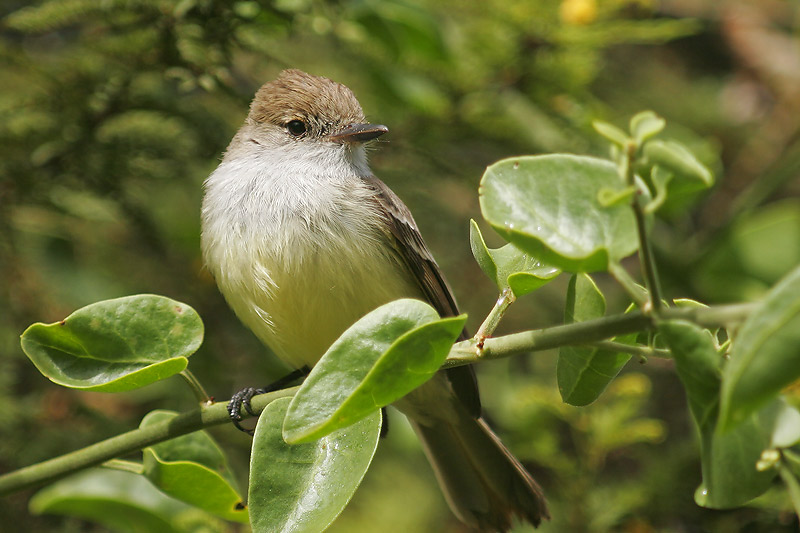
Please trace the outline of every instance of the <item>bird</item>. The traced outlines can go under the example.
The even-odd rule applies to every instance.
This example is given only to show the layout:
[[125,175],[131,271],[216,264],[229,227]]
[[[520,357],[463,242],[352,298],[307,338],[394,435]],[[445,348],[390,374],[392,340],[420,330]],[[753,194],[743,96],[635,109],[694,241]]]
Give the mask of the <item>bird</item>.
[[[217,167],[205,181],[202,208],[202,249],[204,260],[224,297],[239,319],[282,360],[295,368],[312,367],[339,336],[358,319],[379,306],[399,298],[415,298],[431,304],[442,317],[459,315],[454,295],[422,237],[410,211],[397,195],[371,172],[367,159],[367,146],[389,130],[385,125],[368,123],[355,94],[343,84],[291,68],[258,88],[243,125],[235,134]],[[482,419],[477,383],[471,365],[438,371],[430,380],[394,404],[409,419],[432,466],[446,500],[456,517],[476,531],[508,531],[515,516],[536,526],[549,515],[541,487]]]

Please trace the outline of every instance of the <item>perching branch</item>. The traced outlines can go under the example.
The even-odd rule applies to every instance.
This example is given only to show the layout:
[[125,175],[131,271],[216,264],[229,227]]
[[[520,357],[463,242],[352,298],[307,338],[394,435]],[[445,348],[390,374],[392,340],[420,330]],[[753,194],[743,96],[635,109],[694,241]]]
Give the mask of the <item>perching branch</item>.
[[[140,450],[148,446],[203,429],[230,422],[225,402],[219,402],[181,414],[172,419],[146,427],[133,430],[61,456],[2,475],[0,479],[0,496],[60,479],[70,474]],[[276,399],[293,395],[299,387],[294,387],[256,396],[252,401],[253,412],[259,413],[270,403]]]
[[[158,443],[189,433],[230,422],[225,402],[218,402],[182,414],[164,422],[133,430],[61,456],[0,476],[0,496],[54,481],[70,474],[129,454]],[[485,340],[482,349],[478,348],[474,338],[454,345],[443,367],[451,367],[568,345],[577,345],[601,341],[623,334],[653,329],[655,325],[654,318],[639,311],[605,317],[589,321],[521,332]],[[662,310],[660,319],[685,319],[706,327],[721,327],[744,320],[758,304],[749,303],[705,308],[672,308]],[[252,401],[253,414],[259,415],[267,405],[276,399],[294,395],[299,386],[255,396]]]

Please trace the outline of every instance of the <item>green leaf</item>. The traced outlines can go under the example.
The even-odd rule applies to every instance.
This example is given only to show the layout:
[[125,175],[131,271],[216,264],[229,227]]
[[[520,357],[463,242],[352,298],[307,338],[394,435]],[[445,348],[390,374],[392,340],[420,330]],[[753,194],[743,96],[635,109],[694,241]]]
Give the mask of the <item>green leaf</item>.
[[[594,402],[630,359],[632,355],[589,347],[571,346],[560,347],[557,368],[557,382],[563,401],[571,405],[584,406]],[[565,324],[590,320],[604,316],[606,308],[605,298],[590,277],[585,274],[576,274],[571,277],[567,291],[567,300],[565,310]]]
[[753,413],[738,427],[724,434],[717,431],[717,420],[719,411],[720,371],[721,356],[716,351],[711,333],[689,322],[676,320],[659,323],[659,332],[672,352],[678,374],[685,388],[691,412],[697,425],[701,443],[702,484],[696,492],[695,499],[700,506],[720,509],[740,506],[766,491],[777,473],[773,470],[759,472],[755,467],[763,450],[769,447],[776,417],[780,407],[776,401],[757,413]]
[[470,244],[472,253],[481,270],[494,282],[500,287],[500,283],[498,283],[497,266],[483,237],[477,222],[473,218],[470,221]]
[[675,306],[679,308],[690,309],[706,309],[710,306],[702,302],[688,298],[676,298],[671,301]]
[[657,165],[652,167],[650,175],[656,194],[654,198],[650,202],[645,205],[644,210],[647,213],[653,213],[659,209],[664,203],[668,196],[668,184],[672,181],[674,174]]
[[630,186],[623,189],[613,189],[603,188],[598,191],[598,203],[603,207],[610,207],[622,204],[630,204],[631,200],[638,189],[634,186]]
[[116,392],[138,388],[173,375],[186,368],[189,356],[199,348],[203,337],[203,323],[192,307],[165,297],[153,295],[137,295],[94,303],[78,310],[60,322],[49,324],[34,323],[23,334],[21,340],[22,349],[42,374],[57,384],[72,388],[95,391]]
[[643,111],[632,117],[630,121],[630,131],[639,146],[645,141],[656,135],[664,129],[666,122],[664,119],[658,116],[652,111]]
[[658,330],[672,352],[678,374],[685,388],[690,409],[694,418],[701,430],[715,427],[719,404],[719,396],[721,377],[721,355],[716,351],[711,333],[687,322],[681,321],[668,321],[661,324]]
[[593,128],[602,136],[613,143],[622,147],[632,140],[624,131],[609,123],[602,121],[596,120],[592,122]]
[[773,403],[757,413],[752,415],[737,428],[724,434],[716,433],[701,436],[701,457],[703,482],[696,493],[695,500],[700,506],[717,509],[727,509],[741,506],[764,493],[769,489],[775,476],[775,470],[758,471],[755,466],[759,459],[763,450],[769,446],[777,406]]
[[[228,520],[232,520],[245,523],[249,518],[241,497],[235,488],[235,481],[222,451],[206,431],[198,431],[144,449],[144,475],[159,489],[170,496]],[[177,413],[158,410],[147,414],[139,427],[144,427],[172,419]]]
[[491,249],[487,247],[477,223],[471,219],[470,224],[470,241],[473,255],[484,273],[497,285],[501,292],[507,288],[511,289],[515,296],[519,297],[535,290],[544,285],[556,277],[561,272],[557,268],[544,264],[510,244],[497,249]]
[[790,273],[771,290],[744,323],[734,341],[730,359],[725,368],[722,385],[720,425],[727,430],[748,417],[748,415],[777,396],[783,388],[800,378],[800,358],[797,353],[800,342],[800,266]]
[[348,426],[378,409],[399,399],[431,378],[440,368],[464,326],[466,315],[441,319],[431,306],[419,300],[401,299],[381,306],[363,317],[340,336],[317,363],[292,400],[284,426],[284,438],[290,443],[305,442],[317,439],[337,429]]
[[588,157],[557,154],[553,155],[519,157],[503,160],[489,167],[483,176],[480,189],[480,202],[483,216],[501,236],[527,253],[566,271],[575,272],[589,272],[607,269],[609,260],[618,261],[637,250],[638,241],[633,211],[629,205],[602,206],[597,199],[600,190],[622,190],[626,187],[618,175],[616,167],[609,161]]
[[645,144],[644,153],[651,164],[658,165],[676,174],[697,180],[703,183],[707,188],[713,184],[713,176],[710,170],[704,165],[682,144],[673,140],[664,141],[658,140],[652,140]]
[[178,533],[186,530],[176,525],[177,519],[188,512],[192,511],[190,507],[161,493],[142,476],[127,472],[103,469],[90,469],[47,486],[34,495],[29,504],[31,512],[35,514],[57,514],[78,517],[100,523],[112,531],[123,533]]
[[360,483],[370,464],[378,444],[381,422],[380,411],[374,411],[367,417],[346,428],[338,430],[314,442],[290,445],[283,441],[281,427],[292,399],[282,398],[271,402],[261,415],[256,427],[251,458],[249,498],[251,524],[254,532],[297,533],[316,533],[324,530],[345,507]]

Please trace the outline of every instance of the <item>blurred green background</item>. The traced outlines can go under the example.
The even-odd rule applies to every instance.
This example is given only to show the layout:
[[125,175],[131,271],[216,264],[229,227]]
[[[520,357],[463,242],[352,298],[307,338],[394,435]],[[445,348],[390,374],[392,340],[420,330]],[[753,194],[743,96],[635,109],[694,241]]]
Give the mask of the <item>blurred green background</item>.
[[[266,384],[286,371],[232,315],[203,266],[199,252],[199,207],[204,181],[245,116],[253,92],[284,68],[295,67],[345,83],[355,91],[369,118],[391,128],[371,153],[372,169],[408,203],[475,330],[496,299],[495,290],[474,263],[469,252],[468,220],[480,217],[476,189],[485,166],[512,155],[558,152],[605,154],[607,149],[591,128],[593,118],[624,125],[633,113],[650,108],[668,120],[668,132],[691,146],[717,174],[718,183],[710,193],[673,196],[653,231],[665,295],[722,303],[756,298],[800,260],[800,14],[797,1],[641,0],[280,0],[273,2],[194,0],[55,0],[34,3],[0,0],[0,427],[0,473],[37,462],[135,427],[149,409],[192,409],[192,392],[177,378],[128,394],[79,393],[58,387],[41,376],[19,349],[19,335],[32,321],[52,322],[93,301],[137,293],[160,293],[192,305],[205,320],[207,341],[189,365],[211,393],[222,400],[241,387]],[[581,410],[562,404],[555,385],[555,352],[545,352],[480,365],[481,388],[489,420],[546,489],[554,519],[542,531],[605,532],[798,531],[786,494],[777,488],[747,507],[729,512],[696,507],[692,495],[700,480],[698,452],[681,387],[669,362],[631,363],[597,403]],[[360,490],[331,531],[464,531],[449,512],[413,435],[399,416],[392,416],[392,428]],[[560,279],[516,303],[499,332],[554,325],[562,319],[566,279]],[[0,500],[1,530],[13,523],[25,531],[105,531],[103,527],[72,518],[28,514],[29,491]],[[214,431],[239,475],[245,476],[250,438],[228,426]],[[615,285],[600,275],[612,313],[627,305]],[[196,526],[192,531],[241,531],[242,527],[214,522]],[[484,225],[491,246],[501,244]]]

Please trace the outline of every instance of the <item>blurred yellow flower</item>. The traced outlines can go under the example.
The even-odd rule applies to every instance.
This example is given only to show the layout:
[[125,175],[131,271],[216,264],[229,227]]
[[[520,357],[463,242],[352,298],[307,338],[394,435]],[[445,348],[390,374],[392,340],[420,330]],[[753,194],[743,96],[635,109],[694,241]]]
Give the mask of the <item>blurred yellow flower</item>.
[[597,18],[597,5],[596,0],[563,0],[559,9],[559,14],[562,21],[567,24],[574,25],[586,25],[591,23]]

